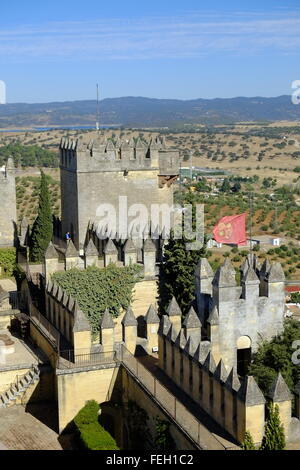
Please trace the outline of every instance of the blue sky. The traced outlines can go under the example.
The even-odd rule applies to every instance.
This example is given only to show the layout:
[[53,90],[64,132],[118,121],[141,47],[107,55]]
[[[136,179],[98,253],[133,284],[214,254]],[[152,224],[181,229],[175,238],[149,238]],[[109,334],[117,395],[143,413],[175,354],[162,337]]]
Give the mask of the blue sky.
[[186,99],[243,96],[277,96],[281,94],[291,94],[291,82],[300,78],[300,0],[244,1],[227,0],[210,2],[198,0],[138,1],[53,0],[49,2],[14,0],[0,5],[0,80],[6,81],[8,102],[41,102],[95,98],[96,82],[100,84],[102,97],[139,96]]

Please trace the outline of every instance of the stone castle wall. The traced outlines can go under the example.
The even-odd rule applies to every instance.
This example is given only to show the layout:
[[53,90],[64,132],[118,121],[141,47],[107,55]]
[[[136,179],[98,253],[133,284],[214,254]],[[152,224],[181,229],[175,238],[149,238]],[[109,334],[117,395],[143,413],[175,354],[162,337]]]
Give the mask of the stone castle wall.
[[0,168],[0,247],[10,246],[14,246],[15,234],[15,224],[17,219],[16,208],[16,197],[15,176],[13,162],[10,158],[3,172]]

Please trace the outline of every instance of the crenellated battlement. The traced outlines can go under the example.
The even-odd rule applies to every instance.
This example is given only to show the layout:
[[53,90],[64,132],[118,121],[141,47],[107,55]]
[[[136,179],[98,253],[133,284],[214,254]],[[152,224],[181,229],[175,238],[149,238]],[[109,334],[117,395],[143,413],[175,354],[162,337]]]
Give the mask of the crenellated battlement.
[[214,273],[206,258],[201,259],[198,264],[195,275],[196,283],[196,297],[199,317],[212,344],[212,349],[217,359],[223,358],[228,365],[236,366],[237,360],[237,351],[242,348],[256,352],[260,338],[267,340],[282,332],[284,319],[285,305],[285,276],[280,262],[271,264],[266,260],[260,267],[256,256],[251,253],[240,268],[240,282],[237,283],[235,270],[228,258],[222,266]]
[[93,140],[86,144],[79,140],[74,140],[67,138],[62,139],[60,145],[60,154],[61,168],[70,170],[112,172],[113,171],[123,171],[146,170],[156,169],[161,176],[174,176],[179,174],[179,155],[178,151],[167,147],[164,139],[159,138],[151,139],[148,143],[138,138],[137,140],[131,139],[128,141],[119,139],[115,142],[102,137],[97,138],[99,139]]

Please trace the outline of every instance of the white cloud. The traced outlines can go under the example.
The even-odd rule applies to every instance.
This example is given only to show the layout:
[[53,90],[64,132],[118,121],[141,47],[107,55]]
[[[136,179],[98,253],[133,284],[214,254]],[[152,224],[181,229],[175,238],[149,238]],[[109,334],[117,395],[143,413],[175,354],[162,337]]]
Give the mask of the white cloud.
[[58,60],[78,59],[82,60],[109,59],[107,60],[122,59],[195,58],[219,52],[226,53],[260,54],[266,51],[297,54],[300,43],[299,35],[300,27],[300,10],[292,12],[285,11],[268,14],[268,17],[259,14],[235,12],[234,14],[221,16],[211,12],[201,15],[195,12],[185,16],[142,18],[135,20],[125,20],[121,18],[71,22],[66,21],[43,24],[38,26],[26,25],[0,31],[0,60],[13,61],[27,61],[39,59]]

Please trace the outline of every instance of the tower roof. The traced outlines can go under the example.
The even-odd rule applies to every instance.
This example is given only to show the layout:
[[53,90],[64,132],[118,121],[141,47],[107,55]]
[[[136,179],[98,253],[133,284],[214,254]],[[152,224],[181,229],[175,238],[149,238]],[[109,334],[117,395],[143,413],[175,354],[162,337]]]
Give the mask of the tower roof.
[[78,256],[78,252],[75,247],[73,241],[70,239],[67,243],[67,248],[65,254],[66,257],[76,257]]
[[90,239],[87,246],[86,245],[85,251],[85,255],[88,256],[98,256],[98,251],[92,239]]
[[271,386],[267,396],[272,399],[273,402],[279,402],[291,400],[292,396],[288,387],[281,374],[279,372],[276,378]]
[[129,306],[126,312],[126,313],[123,318],[121,323],[126,327],[127,326],[137,326],[137,321],[135,317],[131,307]]
[[251,406],[252,406],[265,403],[265,399],[263,394],[257,384],[253,376],[245,376],[243,380],[240,388],[238,392],[239,397],[246,405]]
[[182,316],[182,312],[174,296],[173,296],[169,305],[167,309],[167,313],[169,317],[172,316]]
[[183,323],[183,325],[186,329],[193,328],[201,328],[202,325],[201,324],[200,320],[195,311],[193,307],[191,307]]
[[214,274],[214,273],[211,266],[208,261],[207,258],[201,258],[198,263],[196,269],[196,275],[199,275],[200,279],[204,279],[213,278]]
[[102,316],[100,323],[100,328],[103,329],[113,329],[115,326],[113,319],[107,307],[103,315]]
[[151,305],[150,306],[145,317],[145,322],[148,324],[155,324],[160,322],[159,315],[158,317],[157,310],[153,307],[155,306]]
[[89,331],[91,330],[89,322],[82,310],[79,307],[78,302],[75,302],[74,313],[74,322],[73,331],[76,332],[85,331]]
[[215,274],[213,281],[213,285],[217,286],[218,287],[236,287],[235,271],[230,261],[226,259],[225,263],[220,267],[218,269],[216,273]]
[[46,250],[45,255],[45,259],[58,259],[58,254],[52,242],[51,240]]
[[267,273],[267,278],[269,282],[284,282],[285,280],[285,276],[281,263],[277,262],[273,262],[275,263],[272,263],[268,274]]
[[253,267],[251,266],[250,266],[244,275],[242,282],[245,284],[249,284],[258,285],[260,282],[256,273],[255,272]]

